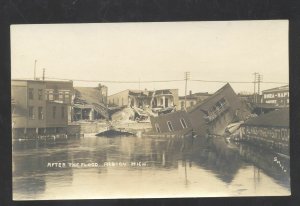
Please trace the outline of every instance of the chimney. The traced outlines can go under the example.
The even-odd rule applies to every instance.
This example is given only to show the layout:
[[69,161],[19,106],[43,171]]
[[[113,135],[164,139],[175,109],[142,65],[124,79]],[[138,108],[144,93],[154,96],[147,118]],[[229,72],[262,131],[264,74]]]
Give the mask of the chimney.
[[192,94],[192,90],[189,91],[189,95],[191,98]]

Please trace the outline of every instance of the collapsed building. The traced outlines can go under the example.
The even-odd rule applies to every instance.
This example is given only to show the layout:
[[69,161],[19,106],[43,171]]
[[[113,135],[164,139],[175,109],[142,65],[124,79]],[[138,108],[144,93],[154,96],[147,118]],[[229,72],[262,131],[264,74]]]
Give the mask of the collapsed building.
[[99,86],[97,87],[76,87],[74,88],[73,111],[73,120],[75,121],[84,120],[88,120],[92,121],[102,119],[109,119],[109,113],[107,107],[107,87],[99,84]]
[[[197,135],[213,134],[220,135],[224,134],[226,128],[229,123],[241,121],[247,119],[251,113],[246,103],[242,102],[238,97],[228,82],[227,84],[217,91],[212,95],[201,102],[191,107],[186,111],[174,112],[168,114],[150,118],[153,130],[158,133],[178,133],[184,131],[189,131],[193,130]],[[183,112],[186,114],[181,114]]]
[[167,113],[178,109],[178,104],[179,100],[178,95],[178,89],[168,89],[148,91],[149,90],[130,90],[128,89],[110,96],[108,96],[108,104],[109,108],[117,108],[115,107],[124,108],[131,108],[134,114],[133,120],[149,120],[149,116],[156,116],[160,114]]

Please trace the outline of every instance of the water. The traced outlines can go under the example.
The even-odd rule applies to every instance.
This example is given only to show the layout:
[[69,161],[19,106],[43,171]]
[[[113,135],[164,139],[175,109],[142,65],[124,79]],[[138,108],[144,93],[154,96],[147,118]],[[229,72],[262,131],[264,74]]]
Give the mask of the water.
[[[275,154],[244,145],[228,144],[221,138],[210,138],[184,139],[168,138],[162,139],[146,137],[125,137],[109,138],[92,136],[84,138],[44,143],[38,142],[29,142],[15,143],[13,149],[13,200],[70,199],[134,198],[153,197],[200,197],[223,196],[249,196],[272,195],[290,195],[289,182],[289,159]],[[61,163],[61,167],[56,167],[54,163]]]

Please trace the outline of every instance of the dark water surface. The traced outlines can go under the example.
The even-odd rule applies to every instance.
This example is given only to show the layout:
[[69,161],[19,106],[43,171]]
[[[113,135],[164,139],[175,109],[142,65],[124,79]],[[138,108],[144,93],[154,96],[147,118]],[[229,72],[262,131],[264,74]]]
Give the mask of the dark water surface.
[[221,138],[208,138],[184,139],[168,138],[162,139],[146,137],[124,137],[110,138],[90,136],[85,138],[44,143],[40,142],[15,142],[13,148],[13,200],[46,199],[92,199],[115,198],[164,197],[197,197],[220,196],[241,196],[290,195],[289,182],[289,159],[276,154],[244,145],[227,143]]

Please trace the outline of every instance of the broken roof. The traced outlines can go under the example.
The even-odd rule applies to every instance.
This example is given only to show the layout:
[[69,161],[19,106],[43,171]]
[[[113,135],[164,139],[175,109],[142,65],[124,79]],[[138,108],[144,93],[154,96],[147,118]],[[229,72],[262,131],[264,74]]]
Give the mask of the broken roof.
[[169,89],[165,89],[163,90],[155,90],[155,95],[159,95],[172,94],[172,93]]
[[101,103],[100,100],[101,96],[101,92],[98,87],[75,87],[75,93],[76,97],[80,99],[85,101],[88,104],[99,103],[97,104]]
[[244,125],[251,126],[258,126],[277,127],[289,127],[289,108],[284,108],[282,109],[273,111],[254,118],[252,118],[245,122]]
[[212,95],[205,99],[201,102],[197,104],[193,107],[188,109],[188,112],[191,112],[200,107],[200,108],[204,110],[208,110],[217,103],[220,99],[224,98],[224,95],[222,93],[224,90],[229,89],[233,90],[229,83],[228,83],[222,87],[218,90]]
[[130,90],[129,91],[129,95],[134,96],[142,96],[145,97],[149,95],[145,93],[147,93],[148,92],[142,91],[138,91],[138,92]]

